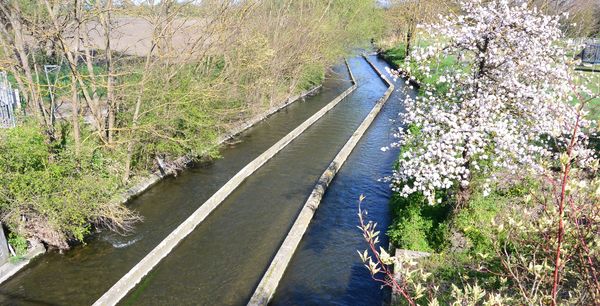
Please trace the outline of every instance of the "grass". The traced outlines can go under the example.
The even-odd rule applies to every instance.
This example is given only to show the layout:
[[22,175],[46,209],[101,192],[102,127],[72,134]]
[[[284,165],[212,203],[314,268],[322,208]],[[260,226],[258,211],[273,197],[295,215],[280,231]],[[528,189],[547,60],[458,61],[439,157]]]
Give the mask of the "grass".
[[[413,61],[407,62],[405,55],[405,44],[400,44],[395,47],[382,52],[381,57],[395,69],[406,70],[408,68],[411,72],[409,77],[414,78],[415,81],[420,84],[428,84],[434,86],[436,91],[441,94],[445,93],[448,89],[448,83],[440,84],[438,82],[440,76],[450,70],[462,70],[463,72],[467,72],[469,68],[462,65],[456,57],[452,56],[437,57],[429,60],[428,63],[430,70],[429,74],[422,73],[422,69],[418,68],[417,63]],[[427,40],[422,40],[417,43],[415,47],[423,48],[431,45],[431,41]]]
[[[406,54],[406,46],[404,43],[400,43],[395,47],[383,51],[381,55],[382,55],[383,59],[387,61],[393,68],[398,69],[405,62]],[[427,39],[423,40],[420,40],[416,42],[413,42],[413,47],[411,48],[411,52],[415,48],[423,48],[427,47],[431,45],[431,41]]]
[[406,57],[405,54],[405,48],[406,48],[404,44],[399,44],[398,46],[384,51],[382,54],[383,59],[386,61],[396,69],[403,63]]
[[577,71],[576,74],[579,78],[578,77],[577,83],[586,85],[587,88],[591,90],[596,97],[588,103],[589,119],[596,121],[600,120],[600,68],[596,71]]

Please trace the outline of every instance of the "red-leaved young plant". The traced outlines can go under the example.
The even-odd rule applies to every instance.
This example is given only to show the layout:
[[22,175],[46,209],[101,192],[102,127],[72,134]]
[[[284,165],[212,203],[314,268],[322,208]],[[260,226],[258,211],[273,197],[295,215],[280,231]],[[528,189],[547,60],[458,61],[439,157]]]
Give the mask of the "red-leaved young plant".
[[[400,293],[410,305],[415,305],[404,280],[395,278],[393,267],[393,259],[386,250],[379,245],[379,236],[380,232],[376,230],[377,223],[370,221],[365,223],[364,216],[368,213],[362,210],[361,205],[365,198],[362,194],[359,199],[358,210],[358,216],[360,224],[358,227],[362,232],[363,237],[368,244],[369,248],[364,250],[363,252],[357,251],[366,268],[370,271],[373,280],[381,283],[385,286],[392,288],[393,291]],[[372,256],[374,256],[374,261]]]

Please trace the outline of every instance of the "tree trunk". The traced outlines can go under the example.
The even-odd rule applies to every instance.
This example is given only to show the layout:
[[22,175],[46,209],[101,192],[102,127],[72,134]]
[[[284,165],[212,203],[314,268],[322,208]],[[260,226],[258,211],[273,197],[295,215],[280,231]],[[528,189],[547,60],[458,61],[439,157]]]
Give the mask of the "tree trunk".
[[2,25],[2,29],[9,41],[7,42],[12,46],[14,56],[20,64],[23,73],[25,77],[25,82],[20,81],[19,84],[22,85],[21,91],[27,98],[27,111],[34,114],[40,124],[44,126],[51,139],[55,135],[42,99],[39,92],[36,87],[31,67],[29,63],[28,55],[25,49],[25,43],[23,37],[23,31],[22,24],[17,14],[19,10],[17,2],[13,2],[14,7],[11,10],[4,6],[0,6],[4,14],[8,20],[12,29],[12,38],[9,32],[7,25]]
[[105,15],[101,16],[101,21],[104,29],[105,37],[105,46],[106,66],[108,75],[107,76],[107,103],[108,107],[107,130],[107,137],[109,145],[114,144],[114,138],[115,116],[117,109],[116,101],[114,93],[114,70],[112,54],[110,34],[111,34],[111,20],[112,0],[107,0],[105,10]]
[[409,28],[406,35],[406,43],[405,54],[405,58],[408,58],[410,54],[410,51],[412,47],[412,36],[413,36],[411,27]]
[[[79,116],[79,99],[78,95],[77,82],[74,77],[71,77],[72,103],[72,114],[71,119],[72,121],[73,135],[75,146],[75,154],[79,158],[81,149],[80,135]],[[80,29],[81,24],[77,22],[76,35],[76,42],[75,51],[78,55],[80,42],[79,40],[81,28]],[[74,7],[74,12],[76,20],[80,21],[80,6],[76,4]]]
[[80,155],[81,147],[80,135],[79,116],[79,102],[77,86],[76,80],[72,78],[71,82],[72,98],[72,119],[71,117],[73,128],[73,135],[75,146],[75,152],[77,157],[81,156]]
[[[159,30],[159,27],[161,23],[160,15],[157,20],[154,21],[154,25],[151,45],[145,60],[144,68],[138,90],[131,128],[130,130],[125,163],[125,168],[123,178],[123,183],[128,183],[131,173],[131,167],[134,148],[135,150],[136,141],[132,134],[137,130],[140,114],[141,105],[147,79],[153,53],[157,46],[161,34]],[[163,2],[161,5],[165,5]]]
[[456,211],[460,210],[465,207],[466,207],[470,199],[472,192],[471,186],[470,184],[471,178],[471,174],[470,170],[471,166],[471,162],[469,158],[468,150],[466,146],[468,142],[468,139],[465,143],[465,147],[462,154],[462,157],[465,162],[463,165],[464,168],[469,171],[469,174],[463,179],[470,183],[465,186],[461,183],[459,183],[459,190],[457,196],[457,202],[455,208]]
[[[55,13],[55,9],[50,4],[49,0],[44,0],[49,15],[50,21],[54,28],[55,34],[66,57],[71,71],[72,77],[76,79],[82,91],[85,100],[94,118],[94,122],[96,125],[98,137],[102,142],[106,142],[104,133],[103,132],[104,125],[102,121],[102,116],[101,111],[95,103],[92,97],[89,93],[81,75],[80,74],[77,68],[77,61],[65,40],[60,26]],[[77,24],[81,27],[81,20],[77,20]]]

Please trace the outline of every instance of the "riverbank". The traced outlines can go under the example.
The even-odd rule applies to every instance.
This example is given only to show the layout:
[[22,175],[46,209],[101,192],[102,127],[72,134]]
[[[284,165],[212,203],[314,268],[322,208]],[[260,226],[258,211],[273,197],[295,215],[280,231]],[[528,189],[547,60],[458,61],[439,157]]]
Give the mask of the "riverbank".
[[[130,201],[139,196],[158,183],[168,177],[175,175],[184,170],[194,162],[190,157],[182,156],[177,159],[172,163],[174,166],[162,168],[153,172],[149,175],[144,177],[141,176],[132,180],[139,182],[120,195],[117,203],[121,205],[125,205]],[[310,89],[292,97],[288,97],[285,101],[246,121],[233,128],[228,132],[219,137],[216,147],[222,147],[225,143],[264,120],[287,107],[291,104],[298,101],[303,100],[312,95],[316,94],[323,85],[319,84]],[[44,253],[46,249],[40,241],[29,241],[27,250],[19,250],[24,256],[11,257],[8,262],[0,265],[0,284],[15,274],[22,269],[29,263],[31,259]]]
[[[218,158],[221,139],[244,129],[270,110],[279,107],[281,101],[310,89],[322,82],[326,69],[378,31],[379,23],[363,21],[374,19],[380,11],[373,3],[351,0],[329,6],[316,2],[306,7],[290,0],[284,2],[268,0],[255,5],[248,3],[224,7],[217,3],[187,3],[161,2],[147,6],[133,4],[115,7],[109,2],[88,10],[71,3],[56,3],[49,6],[33,4],[29,10],[21,10],[18,3],[0,12],[7,22],[5,31],[0,31],[0,40],[20,44],[13,49],[0,53],[0,62],[5,63],[12,88],[19,89],[24,115],[18,119],[17,127],[0,131],[0,150],[7,152],[0,157],[0,218],[16,242],[35,238],[49,247],[63,251],[85,241],[93,232],[107,228],[122,233],[131,232],[143,216],[121,203],[149,187],[174,170],[185,167],[188,162]],[[56,19],[23,24],[30,13],[39,16],[47,14]],[[137,18],[120,18],[134,11]],[[63,28],[56,25],[63,21],[70,25]],[[22,58],[31,58],[32,62],[22,62]],[[26,35],[26,40],[14,39]]]
[[[365,214],[361,216],[361,228],[369,249],[360,256],[373,277],[396,292],[398,304],[597,304],[600,294],[596,273],[598,266],[596,235],[600,226],[598,182],[598,151],[593,142],[596,133],[595,114],[588,112],[599,95],[598,88],[589,82],[594,76],[576,71],[577,60],[569,56],[578,46],[568,44],[558,24],[558,17],[546,16],[538,10],[493,1],[488,4],[464,5],[462,16],[448,15],[438,24],[424,26],[423,31],[432,42],[427,48],[415,47],[410,58],[404,58],[402,47],[384,53],[384,56],[421,85],[418,97],[406,99],[406,112],[402,119],[404,126],[390,146],[401,148],[391,178],[394,194],[390,203],[393,221],[386,234],[399,254],[393,259],[384,249],[378,250],[378,235]],[[508,24],[506,20],[519,24],[535,24],[526,31]],[[473,24],[464,24],[465,19],[478,21]],[[554,18],[555,22],[550,24],[545,21]]]
[[[302,100],[309,96],[316,94],[323,85],[319,84],[310,89],[292,97],[288,97],[284,102],[277,105],[256,116],[241,123],[234,127],[229,131],[218,137],[218,141],[215,145],[216,149],[222,147],[226,142],[231,140],[245,131],[249,129],[295,102]],[[182,156],[173,161],[173,166],[160,169],[151,173],[150,175],[142,179],[139,183],[132,187],[122,194],[122,198],[118,202],[121,204],[125,204],[141,194],[165,178],[175,175],[194,162],[189,156]]]
[[[169,177],[130,202],[127,206],[144,216],[144,222],[137,224],[134,232],[124,236],[106,230],[88,237],[85,245],[76,245],[69,251],[62,254],[51,252],[31,262],[28,267],[0,286],[0,304],[18,303],[23,300],[40,300],[55,304],[73,304],[90,305],[105,292],[156,246],[244,167],[350,87],[346,67],[335,65],[325,79],[323,87],[316,95],[307,97],[305,102],[293,103],[236,137],[236,142],[225,143],[219,159],[182,172],[175,178]],[[202,279],[213,279],[217,276],[206,269],[213,264],[201,264],[197,259],[202,258],[214,263],[220,258],[234,259],[243,241],[252,241],[255,247],[241,252],[240,257],[256,249],[258,231],[265,240],[275,234],[263,229],[273,225],[261,218],[273,221],[273,209],[258,209],[256,205],[243,205],[255,197],[267,197],[256,201],[267,207],[275,194],[281,193],[281,198],[274,207],[283,209],[288,208],[284,203],[292,204],[290,196],[307,196],[300,185],[290,183],[294,190],[282,188],[293,178],[311,179],[301,174],[310,170],[305,162],[301,168],[295,163],[276,163],[289,168],[303,170],[286,170],[284,176],[274,176],[273,180],[265,181],[265,172],[260,169],[255,181],[254,175],[248,179],[271,191],[253,192],[252,188],[242,197],[245,201],[234,205],[230,200],[239,199],[237,192],[213,213],[219,216],[226,212],[232,218],[224,223],[215,223],[211,217],[174,250],[179,250],[191,246],[200,248],[185,255],[185,264],[181,268],[188,267],[187,272],[176,272],[177,276],[187,275],[192,272],[190,264],[197,264],[211,276]],[[296,152],[297,148],[314,148],[315,143],[312,139],[310,143],[302,142],[285,152]],[[179,281],[171,284],[178,286],[170,292],[176,292],[195,283],[191,281]],[[227,271],[234,269],[240,265],[243,258],[228,264]],[[325,132],[341,131],[333,123],[323,128]],[[161,294],[166,298],[179,296],[179,294]],[[320,162],[314,160],[319,167],[315,172],[322,172]],[[323,149],[334,150],[330,142]],[[170,271],[178,271],[179,265],[175,265]],[[52,280],[57,275],[61,275],[60,281]],[[235,237],[227,236],[232,232],[238,233]],[[171,263],[177,256],[162,263]],[[272,170],[273,161],[266,165]],[[247,239],[245,235],[251,235],[255,239]],[[149,279],[158,277],[151,273]],[[300,156],[312,156],[298,152]],[[167,289],[163,284],[158,289]],[[258,266],[252,263],[249,268]],[[195,289],[203,287],[196,284]]]

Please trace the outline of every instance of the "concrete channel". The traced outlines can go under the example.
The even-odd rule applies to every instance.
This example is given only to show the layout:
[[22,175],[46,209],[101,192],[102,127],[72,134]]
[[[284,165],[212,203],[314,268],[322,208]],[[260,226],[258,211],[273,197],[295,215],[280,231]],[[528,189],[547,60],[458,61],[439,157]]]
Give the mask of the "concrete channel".
[[[190,168],[174,177],[169,177],[134,199],[127,205],[144,216],[144,222],[138,224],[134,231],[125,236],[107,231],[94,232],[82,245],[74,245],[70,251],[63,254],[51,252],[33,259],[28,265],[0,286],[0,305],[28,305],[32,303],[59,305],[91,305],[201,205],[240,170],[250,162],[352,85],[347,68],[342,62],[328,70],[322,89],[317,93],[293,103],[270,116],[268,120],[264,120],[224,144],[220,152],[222,158]],[[200,226],[200,233],[205,226]]]
[[240,186],[168,256],[145,277],[119,304],[126,305],[170,305],[179,304],[202,305],[244,305],[248,303],[256,287],[290,229],[319,178],[388,88],[363,58],[353,58],[348,61],[359,86],[355,91],[252,175]]
[[309,225],[329,185],[372,123],[392,93],[395,87],[367,57],[363,56],[368,63],[379,75],[382,80],[387,84],[388,88],[358,128],[344,146],[338,153],[329,166],[321,176],[303,207],[299,215],[264,275],[249,302],[247,306],[267,305],[272,298],[283,275],[293,255]]
[[346,66],[349,71],[353,85],[279,141],[270,148],[247,165],[241,170],[214,194],[187,219],[162,241],[127,273],[94,303],[94,305],[116,305],[132,289],[164,258],[210,214],[247,178],[323,116],[332,109],[357,88],[357,84],[351,71],[350,66],[346,60]]
[[[405,79],[392,80],[384,68],[390,66],[377,56],[371,55],[367,57],[392,81],[396,88],[378,115],[329,186],[311,222],[286,269],[274,295],[269,304],[273,306],[286,305],[390,305],[390,290],[382,289],[379,283],[372,280],[368,271],[364,266],[356,252],[358,250],[362,252],[367,246],[358,228],[357,203],[360,195],[366,196],[362,208],[368,211],[368,220],[378,223],[378,228],[383,231],[391,224],[391,214],[389,202],[392,195],[389,182],[380,179],[391,175],[399,150],[396,146],[382,152],[381,147],[387,147],[396,140],[395,135],[400,127],[401,115],[404,111],[403,101],[407,95],[413,96],[415,91],[405,84]],[[386,237],[382,234],[382,247],[388,244]]]
[[[206,165],[183,172],[176,178],[168,178],[129,203],[145,217],[146,222],[141,223],[131,235],[124,237],[107,232],[95,234],[85,246],[77,246],[65,255],[51,253],[32,261],[31,265],[0,286],[0,304],[23,305],[38,303],[57,305],[90,305],[95,301],[102,305],[120,304],[125,305],[246,305],[303,209],[315,185],[332,166],[340,171],[324,196],[341,188],[337,182],[349,169],[333,163],[352,139],[359,140],[356,131],[380,103],[382,93],[389,89],[370,65],[361,58],[351,58],[346,65],[337,65],[329,76],[319,94],[308,98],[306,102],[295,103],[274,116],[239,136],[240,141],[228,143],[222,152],[223,158]],[[336,99],[341,93],[347,96],[282,148],[243,179],[215,206],[200,220],[194,219],[190,227],[178,232],[186,237],[173,240],[153,260],[149,260],[150,268],[139,268],[140,262],[147,260],[151,253],[195,214],[236,176],[275,145],[280,144],[302,124]],[[140,273],[128,279],[127,292],[120,293],[121,298],[106,302],[100,299],[137,266]],[[392,103],[387,103],[365,135],[381,134],[382,113],[387,117]],[[357,169],[357,154],[351,153],[346,163]],[[364,152],[366,135],[353,152]],[[380,165],[360,154],[360,160],[366,160],[373,165]],[[319,210],[329,210],[326,200]],[[314,227],[312,219],[308,232]],[[300,239],[302,245],[306,235]],[[356,78],[353,85],[349,80]]]

